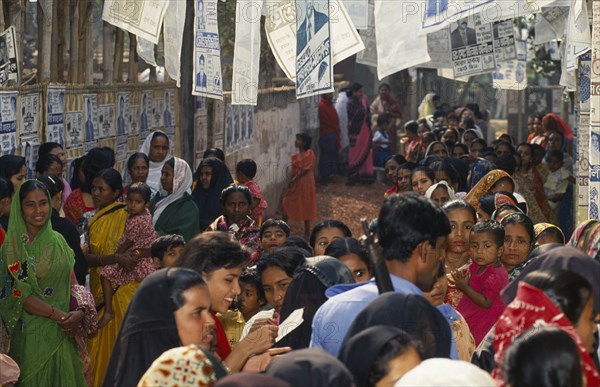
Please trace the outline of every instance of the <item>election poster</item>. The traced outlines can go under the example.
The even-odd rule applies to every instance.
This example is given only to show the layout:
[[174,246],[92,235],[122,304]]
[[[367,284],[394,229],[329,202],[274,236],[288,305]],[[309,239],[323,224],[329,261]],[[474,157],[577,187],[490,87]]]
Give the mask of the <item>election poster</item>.
[[141,96],[141,108],[139,121],[139,125],[141,138],[145,138],[151,131],[151,127],[149,123],[152,119],[153,101],[153,93],[150,91],[142,91]]
[[130,138],[132,137],[136,138],[140,135],[141,113],[140,106],[140,102],[141,94],[138,92],[127,93],[127,95],[124,100],[128,101],[126,106],[128,106],[126,117],[128,117],[128,128],[129,128],[127,132]]
[[505,61],[516,58],[516,52],[514,30],[512,20],[490,23],[485,22],[480,14],[474,16],[461,19],[451,27],[450,38],[453,68],[455,77],[478,74],[496,70],[496,64]]
[[38,93],[29,93],[21,95],[20,99],[21,105],[18,116],[20,132],[20,137],[33,135],[37,136],[40,128],[40,114],[41,95]]
[[[296,81],[297,36],[298,29],[295,0],[269,0],[264,3],[267,10],[265,25],[265,30],[270,47],[280,67],[291,81]],[[330,24],[331,66],[364,49],[365,47],[343,3],[339,0],[329,0],[330,9],[337,10],[331,16]],[[304,19],[304,14],[297,17]]]
[[527,40],[517,40],[517,59],[496,63],[496,71],[492,72],[493,87],[498,89],[523,90],[527,87],[527,77],[526,73],[527,63]]
[[142,1],[136,0],[105,0],[102,16],[103,20],[113,25],[152,42],[157,45],[166,9],[169,2],[166,0],[146,0]]
[[27,172],[27,178],[36,178],[35,169],[38,158],[38,152],[40,144],[38,137],[29,137],[21,144],[23,151],[22,155],[25,159]]
[[307,0],[303,1],[296,1],[296,26],[297,30],[296,37],[296,98],[306,97],[333,91],[333,67],[331,57],[331,46],[329,16],[329,0]]
[[83,97],[84,115],[85,143],[96,142],[99,138],[98,112],[97,95],[95,94],[84,94]]
[[238,0],[236,6],[236,25],[233,68],[232,95],[231,103],[243,105],[256,105],[257,101],[259,72],[259,66],[261,39],[260,34],[261,11],[263,0],[251,1]]
[[116,134],[118,136],[128,134],[130,125],[130,92],[118,92],[116,95],[117,101]]
[[248,105],[228,105],[226,109],[225,146],[227,152],[233,152],[239,150],[252,144],[254,112],[254,106]]
[[19,68],[17,58],[17,49],[15,29],[14,26],[10,26],[9,28],[0,34],[0,86],[9,86],[18,84],[19,74]]
[[66,130],[66,148],[69,149],[79,148],[84,143],[83,122],[83,113],[79,111],[70,111],[65,114]]
[[430,59],[430,61],[420,65],[418,67],[431,68],[450,68],[452,65],[452,59],[450,41],[450,29],[443,29],[427,35],[427,49]]
[[164,93],[164,97],[161,112],[162,126],[168,128],[175,127],[175,111],[174,113],[175,105],[175,89],[166,89]]
[[368,4],[368,27],[359,32],[360,37],[364,43],[365,49],[358,52],[356,56],[356,62],[360,64],[367,65],[373,67],[377,67],[377,50],[375,30],[374,7],[374,1],[372,0]]
[[195,29],[194,50],[194,72],[192,90],[192,95],[204,96],[221,100],[223,99],[220,50],[217,16],[217,0],[195,0],[195,21],[194,25]]
[[54,139],[60,139],[62,140],[61,144],[64,145],[64,125],[65,91],[65,87],[61,86],[50,86],[47,88],[46,99],[46,140],[58,142]]
[[16,154],[17,148],[17,136],[16,132],[17,124],[16,126],[17,118],[17,99],[18,93],[15,91],[9,91],[5,92],[0,92],[0,120],[1,124],[0,135],[1,153],[2,155],[9,154]]
[[[369,5],[369,0],[342,0],[342,1],[346,8],[349,16],[353,23],[356,29],[361,30],[365,30],[369,28],[369,15],[368,11]],[[331,12],[332,18],[338,10],[332,7]]]
[[99,139],[102,139],[110,137],[114,137],[116,133],[115,128],[115,104],[98,104],[98,115],[99,135]]

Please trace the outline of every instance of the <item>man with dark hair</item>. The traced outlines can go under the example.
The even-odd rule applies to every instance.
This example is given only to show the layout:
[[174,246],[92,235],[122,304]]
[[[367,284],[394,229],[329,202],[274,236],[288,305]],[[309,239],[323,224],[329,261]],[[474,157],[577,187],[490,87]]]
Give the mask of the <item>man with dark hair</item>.
[[[379,241],[394,289],[398,293],[423,295],[423,292],[430,292],[438,277],[443,260],[446,236],[450,233],[450,223],[442,209],[431,201],[413,192],[400,195],[392,195],[387,198],[380,212],[378,220],[378,229]],[[369,282],[351,285],[348,291],[349,285],[337,285],[328,289],[326,294],[331,298],[318,309],[313,321],[313,329],[310,346],[322,348],[331,354],[337,356],[345,336],[354,319],[364,307],[378,296],[378,290],[375,282],[372,278]]]

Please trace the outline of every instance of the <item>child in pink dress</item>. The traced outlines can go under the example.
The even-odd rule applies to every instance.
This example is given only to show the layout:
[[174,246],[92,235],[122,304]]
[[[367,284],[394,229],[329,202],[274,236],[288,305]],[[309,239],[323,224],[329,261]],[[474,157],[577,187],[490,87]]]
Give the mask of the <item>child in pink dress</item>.
[[262,223],[262,215],[268,207],[258,184],[253,180],[257,172],[257,165],[252,159],[244,159],[237,163],[236,168],[236,179],[239,183],[244,185],[249,188],[252,196],[252,203],[250,203],[251,217],[257,224],[260,227]]
[[139,282],[156,270],[150,251],[152,244],[157,237],[152,221],[152,217],[148,209],[151,195],[151,188],[146,183],[133,183],[129,188],[129,193],[126,200],[129,217],[126,223],[125,232],[118,242],[115,253],[131,252],[139,257],[138,263],[133,270],[127,271],[117,264],[105,266],[101,269],[101,278],[104,301],[104,313],[98,324],[99,328],[105,325],[114,318],[114,311],[112,305],[112,299],[119,286],[135,281]]
[[504,310],[505,306],[500,295],[501,290],[508,284],[508,273],[499,260],[502,254],[505,234],[502,225],[493,220],[488,220],[475,224],[470,235],[470,247],[472,260],[468,273],[463,271],[452,271],[454,285],[465,293],[457,307],[457,311],[463,315],[468,324],[477,346],[479,344],[498,319]]

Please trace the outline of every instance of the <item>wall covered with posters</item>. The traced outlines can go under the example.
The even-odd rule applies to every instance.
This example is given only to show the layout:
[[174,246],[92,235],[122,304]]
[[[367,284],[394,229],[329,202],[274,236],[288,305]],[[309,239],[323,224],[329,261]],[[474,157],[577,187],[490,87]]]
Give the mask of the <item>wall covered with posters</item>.
[[108,146],[115,150],[116,168],[121,171],[128,156],[139,149],[141,144],[148,134],[157,129],[165,131],[175,145],[174,154],[179,154],[178,93],[174,84],[157,84],[90,86],[53,84],[28,86],[17,89],[5,89],[0,92],[0,155],[9,154],[23,155],[26,159],[29,175],[32,176],[37,158],[37,149],[41,143],[51,141],[60,143],[66,150],[70,161],[85,154],[89,149],[100,146]]

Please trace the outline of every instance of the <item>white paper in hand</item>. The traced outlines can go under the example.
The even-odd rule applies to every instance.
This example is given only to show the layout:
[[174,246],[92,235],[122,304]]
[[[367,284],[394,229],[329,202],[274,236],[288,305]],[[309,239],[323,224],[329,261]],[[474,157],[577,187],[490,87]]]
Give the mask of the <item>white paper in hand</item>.
[[300,308],[293,311],[284,322],[280,323],[278,330],[278,335],[275,342],[281,341],[280,340],[295,329],[300,326],[303,321],[303,314],[304,308]]

